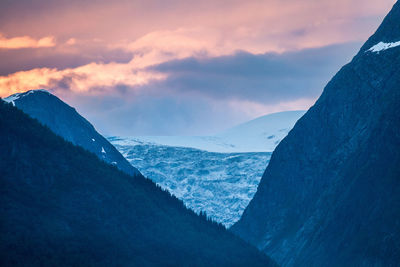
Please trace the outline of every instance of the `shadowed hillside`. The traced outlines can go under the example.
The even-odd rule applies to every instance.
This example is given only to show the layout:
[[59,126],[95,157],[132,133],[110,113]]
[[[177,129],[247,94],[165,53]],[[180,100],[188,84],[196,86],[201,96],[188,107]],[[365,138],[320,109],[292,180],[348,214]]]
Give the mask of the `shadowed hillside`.
[[366,43],[350,63],[343,67],[329,83],[318,101],[296,124],[293,129],[279,145],[274,152],[259,185],[257,193],[244,212],[239,222],[231,228],[234,232],[259,247],[279,263],[286,266],[398,266],[400,259],[400,75],[400,3],[396,3],[377,31]]
[[11,105],[0,100],[0,266],[9,266],[163,266],[167,265],[182,266],[267,266],[272,263],[263,254],[231,234],[222,226],[207,220],[204,216],[198,216],[185,208],[182,202],[163,191],[152,182],[140,176],[134,178],[103,162],[94,155],[62,139],[30,117]]

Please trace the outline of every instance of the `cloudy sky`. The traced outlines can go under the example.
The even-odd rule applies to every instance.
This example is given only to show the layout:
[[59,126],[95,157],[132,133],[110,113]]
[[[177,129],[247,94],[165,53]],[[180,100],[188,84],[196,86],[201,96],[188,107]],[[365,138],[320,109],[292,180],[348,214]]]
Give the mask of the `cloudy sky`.
[[83,115],[102,133],[110,135],[194,135],[211,134],[255,117],[277,111],[305,109],[314,103],[325,85],[341,66],[350,60],[369,36],[375,31],[396,0],[245,0],[206,0],[202,1],[182,0],[34,0],[1,0],[0,8],[0,97],[31,89],[45,88],[76,108]]

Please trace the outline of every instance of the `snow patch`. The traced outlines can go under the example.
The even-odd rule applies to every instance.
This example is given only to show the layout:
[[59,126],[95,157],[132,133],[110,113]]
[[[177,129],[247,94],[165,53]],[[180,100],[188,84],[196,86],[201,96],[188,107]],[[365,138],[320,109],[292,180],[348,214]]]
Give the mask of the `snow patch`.
[[15,101],[21,98],[36,92],[44,92],[50,94],[52,94],[51,93],[44,89],[38,89],[36,90],[31,90],[21,93],[16,93],[5,98],[3,100],[9,103],[12,103],[14,107],[15,105]]
[[396,42],[389,43],[381,42],[373,46],[365,52],[371,52],[378,53],[385,50],[399,46],[400,46],[400,41]]
[[20,95],[21,94],[14,94],[12,95],[7,97],[3,99],[5,101],[12,104],[14,106],[15,106],[15,102],[14,101],[18,99],[19,99]]

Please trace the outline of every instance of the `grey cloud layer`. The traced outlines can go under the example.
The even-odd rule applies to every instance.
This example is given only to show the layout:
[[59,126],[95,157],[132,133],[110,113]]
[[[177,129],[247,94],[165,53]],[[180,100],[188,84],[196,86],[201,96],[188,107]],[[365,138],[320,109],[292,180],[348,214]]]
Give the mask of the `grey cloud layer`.
[[81,47],[75,48],[71,51],[61,51],[57,48],[29,48],[9,50],[5,49],[0,49],[0,76],[4,76],[19,71],[24,71],[36,68],[56,68],[60,70],[68,68],[73,68],[91,63],[107,63],[111,62],[126,63],[132,58],[132,53],[127,52],[120,49],[115,49],[111,50],[100,46],[96,47],[90,46],[92,47]]
[[310,49],[280,54],[269,54],[255,55],[243,52],[233,55],[207,59],[190,58],[168,62],[151,68],[155,70],[169,74],[168,80],[149,85],[154,90],[167,90],[179,93],[192,93],[204,95],[214,98],[222,98],[246,100],[269,104],[284,101],[295,100],[299,98],[314,98],[318,97],[324,86],[338,69],[344,64],[349,61],[359,47],[359,43],[343,44],[314,49]]
[[[246,114],[246,106],[232,105],[232,101],[240,102],[247,101],[265,106],[274,105],[305,98],[314,99],[319,96],[324,86],[343,64],[349,61],[361,44],[353,43],[281,54],[254,55],[242,52],[234,55],[200,60],[194,58],[172,61],[152,67],[152,69],[168,74],[169,78],[161,82],[152,83],[140,88],[131,88],[123,84],[112,89],[113,95],[82,97],[83,96],[70,97],[68,101],[79,108],[89,120],[93,121],[100,131],[107,134],[132,135],[204,134],[211,134],[245,120],[252,118],[250,114]],[[60,81],[59,85],[65,90],[68,86],[68,81]]]

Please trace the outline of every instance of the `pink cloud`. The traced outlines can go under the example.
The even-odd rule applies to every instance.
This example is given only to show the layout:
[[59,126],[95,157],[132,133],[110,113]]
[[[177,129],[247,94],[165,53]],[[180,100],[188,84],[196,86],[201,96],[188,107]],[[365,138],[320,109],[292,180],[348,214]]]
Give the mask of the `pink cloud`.
[[54,36],[49,36],[43,37],[39,39],[35,39],[29,36],[21,36],[9,38],[7,38],[0,33],[0,49],[13,49],[30,48],[34,48],[53,47],[56,45]]
[[[153,82],[167,80],[169,74],[150,70],[149,67],[170,61],[188,58],[204,59],[235,54],[239,50],[254,54],[261,54],[270,52],[279,53],[365,40],[377,27],[385,14],[389,11],[395,0],[289,0],[285,1],[271,0],[250,0],[192,1],[174,0],[170,1],[154,0],[145,1],[137,0],[96,1],[60,0],[55,5],[53,0],[42,0],[40,5],[31,4],[28,8],[15,1],[0,2],[0,33],[0,48],[9,51],[24,48],[43,48],[40,53],[46,53],[45,49],[65,55],[88,54],[87,50],[93,50],[88,59],[77,65],[58,67],[44,65],[23,71],[19,71],[0,77],[0,96],[4,97],[16,92],[39,88],[56,89],[58,95],[67,94],[78,99],[80,96],[91,97],[113,96],[117,87],[122,85],[131,90],[149,90]],[[252,117],[276,111],[308,108],[315,99],[305,98],[270,104],[256,103],[248,100],[223,102],[228,106]],[[103,54],[117,49],[125,51],[129,56],[124,62],[106,61],[102,60]],[[63,91],[63,86],[69,89]]]

